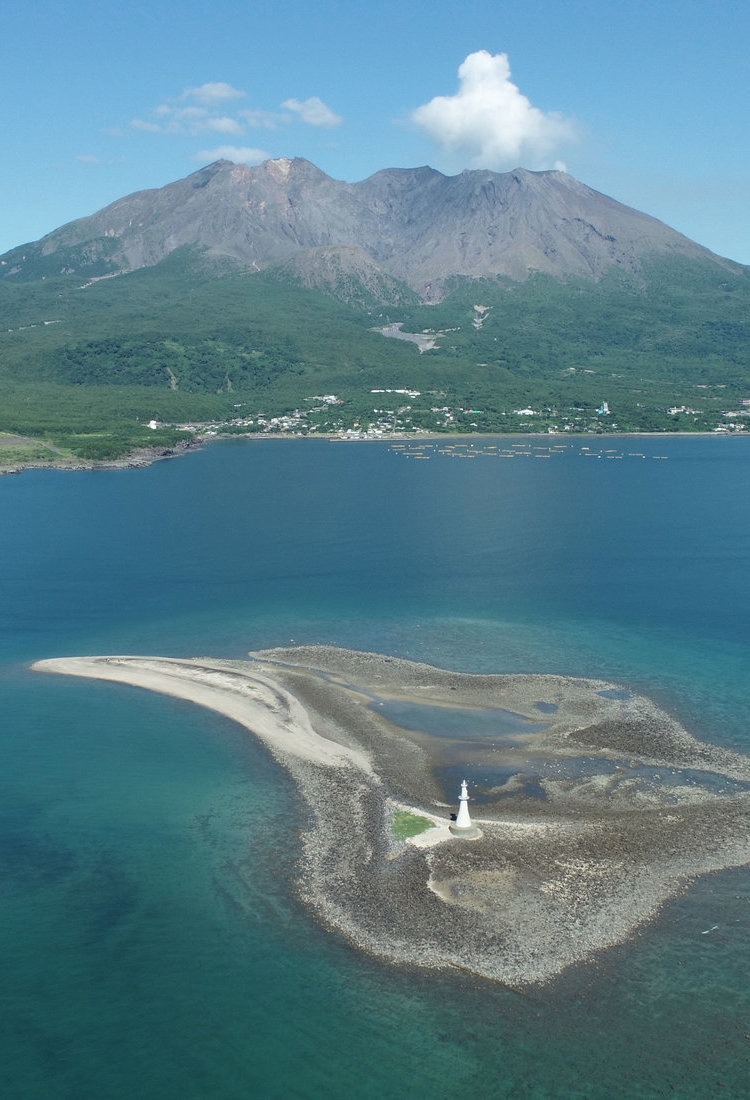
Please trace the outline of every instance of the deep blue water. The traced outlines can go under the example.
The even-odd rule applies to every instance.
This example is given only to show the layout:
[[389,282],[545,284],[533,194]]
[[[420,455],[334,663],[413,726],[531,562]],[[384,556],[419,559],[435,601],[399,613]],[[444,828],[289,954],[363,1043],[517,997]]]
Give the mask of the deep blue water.
[[[461,1092],[485,1097],[738,1096],[747,1095],[750,875],[743,869],[701,879],[630,943],[525,996],[468,977],[403,971],[373,962],[316,926],[288,891],[300,821],[293,786],[250,737],[219,716],[129,688],[31,674],[28,662],[53,655],[117,652],[231,656],[292,640],[373,649],[470,671],[524,671],[600,676],[652,694],[702,737],[750,752],[747,643],[750,620],[750,439],[672,439],[570,444],[546,461],[483,454],[468,462],[430,449],[431,461],[412,461],[383,444],[261,440],[216,443],[201,452],[142,470],[82,473],[30,472],[0,480],[0,945],[2,949],[0,1092],[11,1097],[173,1098],[453,1096]],[[626,457],[611,462],[606,450],[616,445]]]

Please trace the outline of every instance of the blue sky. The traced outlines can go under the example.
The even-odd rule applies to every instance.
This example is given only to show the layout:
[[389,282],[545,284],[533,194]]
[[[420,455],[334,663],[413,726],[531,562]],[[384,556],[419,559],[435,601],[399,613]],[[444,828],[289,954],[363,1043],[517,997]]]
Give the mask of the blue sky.
[[722,255],[750,264],[750,65],[750,4],[745,0],[624,0],[602,3],[585,0],[462,0],[370,0],[148,0],[0,0],[0,88],[3,94],[0,253],[138,189],[163,186],[220,156],[251,161],[271,156],[304,156],[335,178],[357,181],[384,167],[430,165],[450,175],[469,167],[542,169],[562,166],[582,182],[655,216]]

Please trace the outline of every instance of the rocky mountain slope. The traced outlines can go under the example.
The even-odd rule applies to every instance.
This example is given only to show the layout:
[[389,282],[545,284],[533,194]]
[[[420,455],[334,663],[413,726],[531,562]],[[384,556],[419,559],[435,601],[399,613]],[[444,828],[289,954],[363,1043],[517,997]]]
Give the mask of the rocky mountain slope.
[[449,178],[429,168],[384,171],[356,184],[335,181],[305,160],[276,159],[254,167],[220,161],[163,188],[139,192],[0,257],[0,453],[3,432],[40,440],[84,460],[109,458],[158,441],[146,424],[164,422],[159,444],[169,449],[180,437],[174,425],[203,422],[241,433],[268,429],[387,432],[405,429],[437,431],[744,431],[750,429],[750,269],[719,257],[646,215],[636,212],[559,172],[466,172]]
[[165,187],[133,193],[90,216],[71,223],[0,258],[0,274],[13,282],[61,273],[93,275],[131,271],[155,265],[181,246],[193,246],[254,272],[284,264],[305,283],[324,287],[349,275],[373,289],[381,301],[399,300],[398,280],[425,301],[440,300],[450,276],[503,276],[522,282],[532,272],[597,280],[612,267],[637,273],[645,259],[656,256],[707,260],[736,272],[740,266],[716,256],[658,221],[595,191],[561,171],[533,172],[520,169],[504,174],[471,170],[449,178],[430,168],[385,170],[354,184],[334,180],[306,160],[280,158],[252,167],[221,160]]

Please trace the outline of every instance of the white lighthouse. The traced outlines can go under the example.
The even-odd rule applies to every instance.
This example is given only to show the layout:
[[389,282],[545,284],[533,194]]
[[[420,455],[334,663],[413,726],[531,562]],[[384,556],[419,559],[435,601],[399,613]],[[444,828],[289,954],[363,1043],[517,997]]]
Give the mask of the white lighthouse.
[[482,831],[473,824],[469,812],[468,805],[469,797],[466,780],[462,780],[459,798],[459,807],[455,822],[450,825],[450,831],[454,836],[466,839],[475,839],[481,837]]

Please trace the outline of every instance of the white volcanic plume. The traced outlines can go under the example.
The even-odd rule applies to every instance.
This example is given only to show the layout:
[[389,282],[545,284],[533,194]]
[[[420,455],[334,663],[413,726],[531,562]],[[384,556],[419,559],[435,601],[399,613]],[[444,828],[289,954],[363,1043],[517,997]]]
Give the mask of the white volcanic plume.
[[462,154],[472,167],[499,170],[520,166],[536,169],[565,167],[555,158],[561,147],[575,139],[576,129],[573,122],[556,113],[546,113],[533,106],[512,81],[508,57],[504,53],[493,55],[482,49],[469,55],[458,69],[459,89],[454,96],[438,96],[413,111],[411,119],[435,141],[449,151]]

